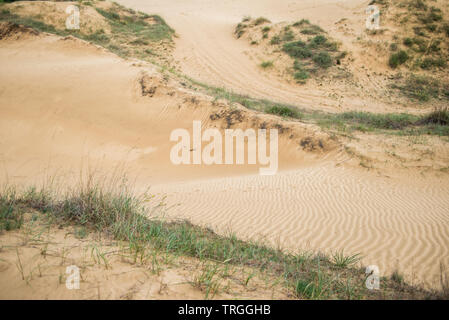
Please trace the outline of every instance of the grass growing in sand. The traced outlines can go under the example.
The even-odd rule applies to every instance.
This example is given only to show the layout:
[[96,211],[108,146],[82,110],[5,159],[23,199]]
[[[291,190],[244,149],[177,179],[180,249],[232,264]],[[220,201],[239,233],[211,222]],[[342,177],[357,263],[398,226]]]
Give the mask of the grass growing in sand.
[[[154,208],[161,208],[156,204],[151,210],[148,202],[153,198],[146,193],[136,197],[124,180],[113,181],[114,184],[100,183],[89,177],[85,183],[81,183],[74,189],[56,193],[49,187],[31,188],[21,191],[11,186],[3,188],[0,194],[0,232],[14,228],[20,228],[24,213],[31,210],[38,212],[52,223],[60,226],[69,225],[88,230],[100,232],[114,239],[128,242],[130,248],[138,258],[141,252],[149,248],[172,255],[193,257],[201,260],[205,266],[191,281],[191,285],[205,291],[206,298],[213,296],[220,288],[220,280],[228,274],[229,266],[241,266],[251,268],[279,280],[295,297],[311,299],[425,298],[430,297],[440,297],[441,293],[427,291],[388,279],[383,280],[379,291],[369,291],[365,286],[366,275],[363,268],[357,268],[359,257],[355,255],[346,257],[342,250],[331,257],[318,253],[304,252],[293,254],[260,243],[240,240],[234,235],[221,236],[209,229],[196,226],[186,221],[167,221],[153,216]],[[244,282],[247,284],[255,274],[249,273]]]
[[[293,78],[299,83],[305,83],[310,76],[331,67],[344,57],[344,53],[338,52],[338,44],[327,36],[324,30],[318,26],[310,23],[308,20],[303,19],[295,23],[283,26],[278,24],[259,26],[258,20],[244,19],[236,27],[234,31],[237,39],[248,33],[248,39],[254,41],[250,33],[254,28],[257,34],[262,34],[262,39],[258,42],[266,44],[273,57],[278,56],[278,52],[283,52],[294,60],[294,65],[292,69]],[[301,66],[301,70],[296,69],[299,63]],[[272,34],[271,39],[268,33]],[[264,21],[264,23],[269,23],[269,21]]]
[[0,21],[6,21],[30,27],[41,32],[46,32],[62,36],[73,36],[93,43],[102,46],[121,57],[132,57],[150,61],[156,60],[160,63],[164,63],[164,57],[171,44],[174,30],[167,25],[163,18],[157,15],[149,15],[145,13],[132,10],[112,2],[108,8],[99,7],[96,1],[87,3],[79,3],[78,6],[92,6],[100,16],[102,16],[110,27],[110,31],[106,31],[102,29],[91,32],[90,28],[84,27],[79,30],[68,30],[64,28],[58,28],[39,19],[39,16],[21,16],[13,12],[9,9],[0,9]]
[[445,100],[449,99],[449,88],[435,79],[428,76],[411,74],[405,80],[402,84],[395,84],[391,86],[394,88],[400,90],[402,94],[413,100],[424,102],[428,101],[432,99],[438,99]]
[[[449,123],[445,119],[449,113],[447,108],[442,107],[422,116],[418,116],[410,114],[402,113],[378,114],[366,112],[359,112],[353,111],[336,114],[328,114],[318,120],[318,124],[323,127],[336,129],[343,132],[360,131],[364,132],[380,130],[382,133],[386,133],[400,135],[420,135],[425,134],[443,136],[449,136]],[[437,119],[437,115],[441,115],[441,121]]]
[[[238,103],[249,109],[277,115],[294,120],[296,119],[304,122],[316,124],[325,129],[330,129],[345,133],[355,131],[370,132],[374,133],[378,131],[382,133],[396,135],[413,136],[426,134],[430,135],[445,136],[449,136],[449,124],[445,119],[449,113],[448,109],[444,107],[436,108],[435,110],[421,116],[405,113],[395,113],[381,114],[358,111],[353,111],[337,113],[331,113],[301,109],[292,105],[261,99],[252,98],[246,95],[238,94],[223,88],[214,87],[194,80],[184,76],[194,86],[199,88],[217,99],[225,99],[231,103]],[[434,87],[429,87],[427,81],[425,87],[417,86],[422,90],[439,90]],[[434,119],[436,114],[440,116],[439,121],[429,121],[429,119]]]
[[382,1],[371,1],[381,7],[381,11],[386,15],[385,20],[388,20],[390,12],[393,16],[391,17],[398,26],[398,31],[393,33],[393,39],[402,39],[397,46],[398,52],[391,54],[388,63],[391,68],[395,69],[402,65],[412,69],[420,68],[424,70],[439,70],[441,71],[447,67],[447,55],[449,48],[445,43],[447,43],[447,29],[448,23],[445,19],[444,12],[446,9],[443,4],[433,0],[421,0],[389,1],[386,0]]
[[[91,5],[111,25],[111,32],[107,33],[100,30],[93,33],[87,34],[78,31],[62,30],[32,18],[19,16],[6,9],[0,10],[0,20],[24,25],[40,31],[52,33],[63,36],[72,35],[102,46],[122,57],[134,57],[152,62],[164,66],[153,59],[158,53],[151,44],[163,41],[171,41],[174,32],[161,17],[134,11],[113,3],[109,9],[104,9],[95,6],[94,1]],[[219,99],[225,99],[233,103],[238,103],[250,109],[317,124],[324,128],[336,129],[344,132],[357,130],[362,131],[370,131],[381,130],[387,133],[406,135],[413,135],[426,134],[447,136],[449,131],[446,124],[425,123],[416,116],[404,114],[396,114],[378,115],[365,112],[350,112],[335,114],[303,110],[295,106],[271,101],[264,99],[257,99],[221,88],[213,87],[193,80],[170,69],[166,69],[178,76],[182,77],[192,83],[192,88],[198,88]],[[320,28],[304,19],[284,28],[285,33],[294,29],[311,36],[304,41],[300,40],[285,42],[280,35],[278,44],[282,44],[282,50],[295,59],[293,66],[293,76],[296,81],[304,83],[316,69],[325,69],[333,64],[336,44],[328,39]],[[411,99],[422,101],[428,101],[432,99],[449,99],[449,93],[445,85],[429,77],[411,74],[403,82],[393,86]],[[266,19],[257,19],[262,30],[265,34],[271,30]],[[240,26],[240,30],[245,30],[249,24],[256,24],[249,18],[244,18]],[[273,61],[263,61],[260,66],[266,70],[274,67]],[[303,32],[310,29],[316,32]]]

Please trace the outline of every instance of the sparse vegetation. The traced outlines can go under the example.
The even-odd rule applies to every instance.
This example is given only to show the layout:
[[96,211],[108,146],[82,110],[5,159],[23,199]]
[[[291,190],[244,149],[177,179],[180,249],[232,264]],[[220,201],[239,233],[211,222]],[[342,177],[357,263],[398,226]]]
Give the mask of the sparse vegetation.
[[411,74],[405,80],[404,84],[397,84],[393,85],[393,88],[399,89],[404,95],[412,99],[425,102],[430,100],[432,98],[438,98],[441,94],[442,89],[440,83],[436,80],[432,78],[424,76],[419,75]]
[[145,41],[153,41],[170,40],[174,32],[159,15],[149,15],[136,13],[127,15],[118,13],[122,7],[120,7],[109,10],[103,10],[99,8],[95,9],[106,18],[111,25],[113,34],[123,40],[122,45],[126,42],[138,40]]
[[[222,88],[213,87],[197,81],[187,78],[193,84],[201,88],[208,94],[218,99],[225,99],[231,103],[238,103],[249,109],[266,112],[272,108],[279,111],[279,107],[297,111],[297,118],[304,122],[309,122],[317,124],[324,128],[338,129],[340,131],[351,131],[355,130],[366,131],[384,130],[383,133],[414,136],[424,134],[443,136],[449,136],[449,127],[446,125],[426,124],[418,121],[426,116],[424,115],[420,117],[415,115],[404,113],[379,114],[366,112],[354,112],[330,113],[300,109],[295,106],[271,101],[264,99],[256,99],[245,95],[237,94]],[[403,90],[403,94],[409,94],[421,98],[426,97],[430,100],[430,95],[437,97],[441,94],[444,94],[440,84],[434,80],[410,75],[403,86],[397,85],[394,87]],[[299,69],[301,66],[299,62],[296,63]],[[449,91],[447,97],[449,100]]]
[[[125,8],[119,4],[113,3],[111,8],[106,10],[95,6],[95,4],[90,4],[104,18],[111,28],[111,32],[107,33],[101,29],[91,33],[80,30],[68,30],[55,28],[53,25],[47,24],[35,17],[20,16],[3,9],[0,13],[0,21],[6,21],[30,27],[38,31],[51,33],[63,36],[73,36],[96,44],[104,47],[122,57],[137,57],[137,58],[151,61],[158,56],[158,45],[163,47],[171,43],[174,32],[159,15],[150,15]],[[161,61],[163,61],[166,51],[164,51]],[[147,54],[150,48],[152,54]]]
[[304,59],[309,58],[312,56],[312,51],[307,47],[306,43],[300,40],[296,41],[287,43],[283,45],[283,51],[289,55],[294,58]]
[[285,42],[286,41],[292,41],[294,38],[295,37],[293,32],[290,30],[288,30],[284,32],[282,36],[281,40]]
[[338,267],[343,268],[353,265],[360,261],[360,254],[356,254],[347,256],[344,254],[344,250],[340,250],[333,253],[331,254],[333,263]]
[[[402,283],[401,290],[396,290],[395,280],[387,280],[382,282],[382,290],[378,292],[366,289],[364,269],[351,267],[356,260],[356,256],[345,257],[342,252],[332,259],[324,255],[305,252],[294,254],[284,252],[256,242],[246,242],[238,239],[233,235],[221,236],[208,229],[195,226],[186,221],[170,222],[153,218],[147,203],[152,198],[147,194],[134,196],[129,185],[113,178],[113,185],[103,179],[101,184],[90,176],[85,183],[80,183],[79,187],[55,194],[50,187],[25,189],[22,193],[12,187],[4,189],[0,192],[0,207],[16,214],[31,211],[40,212],[45,219],[60,226],[70,225],[100,232],[115,239],[129,242],[129,247],[136,251],[136,256],[147,247],[178,256],[184,255],[200,259],[205,265],[198,274],[194,275],[191,284],[205,292],[205,298],[213,297],[221,287],[221,280],[227,272],[219,269],[217,264],[228,265],[246,266],[280,279],[285,287],[292,291],[298,298],[315,299],[324,299],[415,298],[438,297],[441,293],[428,291]],[[98,259],[107,265],[107,259],[99,252]],[[1,225],[5,225],[6,216],[1,215]],[[350,284],[350,295],[348,295],[348,284]],[[156,203],[154,208],[160,208]]]
[[404,283],[404,279],[402,275],[396,270],[392,273],[391,278],[391,280],[397,283],[398,285],[402,285]]
[[[407,36],[403,38],[402,44],[409,49],[407,51],[401,50],[390,55],[388,62],[389,66],[394,69],[408,61],[406,67],[413,69],[417,66],[425,70],[436,69],[443,69],[447,67],[447,58],[449,47],[442,45],[444,41],[440,34],[447,33],[447,23],[443,18],[443,11],[439,8],[429,3],[431,1],[419,0],[413,0],[406,3],[389,2],[392,5],[396,5],[400,12],[396,15],[402,15],[401,27],[407,34],[412,30],[415,36]],[[398,34],[393,36],[393,38],[399,38]]]
[[390,56],[389,63],[389,64],[391,68],[396,68],[400,65],[404,64],[408,59],[409,57],[407,53],[403,50],[400,51],[396,53],[394,53]]
[[298,118],[299,116],[298,112],[294,109],[289,107],[283,106],[273,106],[266,109],[266,112],[270,114],[274,114],[285,117]]
[[278,36],[273,36],[271,40],[270,39],[270,44],[272,45],[276,45],[281,43],[281,38]]
[[[308,44],[300,40],[292,42],[285,43],[283,46],[283,51],[285,52],[293,58],[304,60],[310,58],[314,61],[316,67],[326,69],[333,65],[334,58],[328,53],[335,51],[336,47],[335,43],[329,42],[325,36],[321,35],[318,35],[308,40]],[[306,73],[302,72],[303,76]]]
[[295,60],[294,65],[293,67],[295,71],[294,76],[295,80],[296,80],[301,83],[304,83],[307,78],[309,78],[309,74],[304,68],[302,64],[297,60]]
[[389,114],[377,114],[365,112],[355,112],[355,111],[340,113],[333,115],[327,114],[323,116],[316,115],[318,124],[324,127],[335,128],[341,131],[364,131],[385,130],[393,134],[406,135],[416,135],[427,134],[443,136],[449,136],[449,126],[445,123],[445,118],[448,114],[447,109],[433,111],[428,115],[418,116],[404,113],[400,114],[391,113]]
[[254,23],[256,26],[259,25],[266,23],[270,23],[271,21],[266,18],[262,17],[258,17],[260,18],[255,19]]
[[269,68],[273,66],[273,62],[271,61],[266,61],[262,62],[260,66],[264,69]]
[[325,51],[322,51],[313,56],[313,60],[317,66],[321,67],[322,68],[329,68],[333,63],[332,58],[329,54],[329,53]]
[[426,58],[421,62],[420,66],[423,70],[424,69],[428,70],[434,68],[432,67],[445,68],[447,64],[447,62],[443,58],[439,58],[435,59],[431,58]]
[[[266,25],[258,28],[262,34],[262,39],[260,43],[267,43],[263,40],[268,38],[268,42],[272,46],[280,46],[274,48],[272,52],[278,52],[279,49],[294,59],[294,65],[290,72],[297,83],[305,83],[308,78],[317,73],[332,66],[335,63],[341,64],[341,60],[347,55],[338,51],[338,46],[336,42],[332,41],[325,35],[325,31],[318,26],[310,23],[309,20],[303,19],[292,24],[283,24],[270,26]],[[249,20],[245,23],[241,22],[236,26],[235,33],[238,38],[258,25],[257,20]],[[249,42],[253,41],[252,36],[248,36]],[[272,34],[271,39],[268,33],[270,30]],[[301,61],[300,68],[298,66],[298,61]]]
[[430,125],[434,125],[449,126],[449,107],[439,107],[441,108],[436,108],[435,110],[421,118],[419,121],[420,124]]
[[20,228],[23,223],[23,212],[17,210],[15,201],[16,197],[15,190],[11,189],[0,194],[0,232],[4,230],[8,231]]
[[247,25],[243,23],[239,23],[236,27],[234,31],[234,34],[238,37],[236,38],[240,38],[245,32],[246,27],[247,29]]

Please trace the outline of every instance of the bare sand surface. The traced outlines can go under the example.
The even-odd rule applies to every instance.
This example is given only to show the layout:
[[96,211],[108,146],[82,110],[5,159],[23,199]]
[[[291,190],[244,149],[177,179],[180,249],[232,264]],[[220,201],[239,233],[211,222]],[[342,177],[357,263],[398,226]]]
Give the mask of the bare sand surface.
[[[0,156],[3,182],[18,183],[36,183],[48,176],[57,176],[67,186],[85,165],[111,175],[121,165],[135,177],[138,190],[152,185],[151,191],[159,196],[167,195],[168,215],[187,218],[201,225],[208,225],[221,232],[232,230],[241,238],[263,239],[291,250],[319,249],[325,251],[345,249],[346,254],[360,252],[364,257],[362,264],[377,264],[385,276],[398,268],[411,282],[437,286],[441,262],[449,266],[449,192],[447,175],[424,175],[408,171],[398,171],[390,176],[347,166],[341,164],[345,157],[338,149],[314,153],[304,151],[285,136],[280,137],[280,171],[276,176],[263,177],[258,175],[256,166],[174,166],[169,159],[171,144],[167,138],[174,128],[191,128],[193,120],[204,120],[204,126],[215,126],[209,120],[210,113],[219,108],[203,101],[191,102],[191,93],[168,82],[151,66],[144,66],[120,59],[104,50],[75,39],[43,35],[21,35],[21,39],[3,40],[0,49]],[[154,97],[142,96],[139,82],[142,72],[151,75],[158,87]],[[304,134],[312,132],[314,128],[302,128]]]

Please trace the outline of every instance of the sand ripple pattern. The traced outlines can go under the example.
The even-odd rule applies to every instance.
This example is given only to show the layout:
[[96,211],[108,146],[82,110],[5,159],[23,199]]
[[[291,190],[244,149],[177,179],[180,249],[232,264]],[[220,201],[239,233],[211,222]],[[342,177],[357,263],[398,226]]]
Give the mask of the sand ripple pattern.
[[153,192],[167,193],[169,205],[178,204],[168,214],[189,219],[196,223],[209,226],[220,232],[235,231],[239,237],[257,239],[264,238],[273,244],[292,250],[317,249],[324,251],[344,249],[348,253],[360,252],[364,257],[363,264],[377,264],[383,274],[388,274],[398,268],[409,281],[437,287],[441,261],[449,266],[449,190],[443,191],[436,186],[423,188],[382,178],[355,174],[350,169],[322,166],[280,173],[269,177],[253,176],[225,178],[203,181],[181,183],[154,187]]

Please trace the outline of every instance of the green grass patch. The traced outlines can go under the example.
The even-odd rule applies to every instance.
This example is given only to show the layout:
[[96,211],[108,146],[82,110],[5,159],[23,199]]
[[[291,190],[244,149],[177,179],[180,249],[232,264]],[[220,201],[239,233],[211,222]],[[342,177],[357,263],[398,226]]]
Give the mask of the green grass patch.
[[430,125],[434,125],[449,126],[449,107],[441,107],[443,108],[438,108],[421,118],[419,121],[420,124]]
[[321,51],[313,56],[313,58],[312,58],[316,65],[320,67],[321,68],[328,68],[332,66],[333,64],[333,60],[329,53],[325,51]]
[[298,118],[299,118],[299,113],[293,108],[285,106],[270,106],[272,107],[268,107],[265,111],[266,113],[278,115],[283,117]]
[[[139,14],[130,14],[132,15],[118,14],[114,9],[106,10],[95,8],[98,12],[107,19],[112,29],[112,33],[118,36],[136,40],[136,38],[143,41],[146,40],[155,42],[163,40],[171,40],[172,35],[174,34],[174,30],[170,28],[160,16],[156,15],[147,15],[143,16]],[[146,22],[151,19],[152,23]]]
[[404,64],[409,58],[408,54],[403,50],[400,50],[399,52],[391,54],[391,55],[389,59],[389,66],[392,68],[396,68],[400,65]]
[[[286,43],[282,46],[282,50],[297,61],[298,59],[303,60],[311,59],[317,68],[326,69],[330,67],[334,64],[334,57],[329,53],[337,51],[337,47],[336,43],[330,41],[323,35],[318,35],[311,38],[306,42],[300,40]],[[310,71],[303,69],[298,72],[296,71],[294,75],[295,79],[304,81],[308,76],[306,78],[306,72],[301,71]],[[313,72],[316,69],[312,69]]]
[[435,68],[445,68],[447,65],[447,61],[443,58],[428,58],[430,57],[426,58],[421,62],[420,66],[422,69],[429,70]]
[[319,125],[325,128],[329,128],[336,129],[343,132],[350,132],[354,131],[371,132],[378,131],[385,133],[408,136],[427,134],[441,136],[449,136],[448,113],[447,109],[442,110],[438,109],[428,114],[421,116],[403,113],[378,114],[366,112],[361,112],[353,111],[335,114],[315,114],[314,117]]
[[432,98],[439,98],[441,91],[441,87],[440,83],[436,80],[429,77],[417,75],[412,74],[406,78],[404,84],[398,84],[393,85],[393,88],[399,89],[403,95],[407,96],[408,98],[424,102],[428,101]]
[[[410,136],[420,135],[424,134],[442,136],[449,136],[449,126],[441,123],[421,122],[427,115],[419,116],[403,113],[378,114],[374,113],[353,111],[340,113],[329,113],[298,108],[297,106],[272,101],[265,99],[258,99],[232,92],[223,88],[214,87],[183,76],[190,82],[201,90],[217,99],[224,99],[231,103],[238,103],[249,109],[299,119],[303,122],[314,123],[326,129],[336,129],[343,132],[359,131],[370,132],[380,131],[386,134]],[[427,78],[424,78],[425,84],[423,88],[421,83],[418,87],[414,81],[422,78],[413,76],[408,78],[407,82],[413,82],[414,85],[407,84],[408,90],[413,90],[413,95],[417,94],[415,90],[437,90],[437,95],[439,83],[435,84]],[[300,62],[295,62],[297,71],[303,70]],[[415,89],[410,89],[412,85]]]
[[271,61],[264,61],[259,65],[264,69],[271,68],[273,66],[273,62]]
[[294,33],[290,30],[286,31],[282,34],[281,42],[282,41],[290,41],[294,40],[295,36],[294,38]]
[[5,21],[29,27],[41,32],[46,32],[62,36],[73,36],[93,43],[104,47],[118,55],[125,58],[131,56],[143,59],[147,58],[146,49],[154,43],[158,44],[162,41],[172,41],[174,30],[170,28],[160,16],[147,14],[128,9],[120,5],[114,3],[112,8],[107,10],[95,7],[96,11],[105,18],[111,27],[111,34],[106,34],[103,30],[99,30],[93,33],[85,33],[80,30],[74,30],[58,29],[34,18],[26,17],[22,17],[5,10],[0,11],[0,21]]
[[305,42],[298,40],[299,41],[291,42],[287,43],[283,45],[283,51],[293,58],[305,59],[311,57],[313,53],[312,52],[307,46]]
[[305,69],[303,65],[297,60],[295,60],[293,68],[294,68],[294,79],[298,81],[297,82],[301,83],[305,83],[305,80],[309,78],[309,74]]
[[272,45],[276,45],[281,43],[281,39],[279,35],[276,35],[272,37],[270,41],[271,46]]

